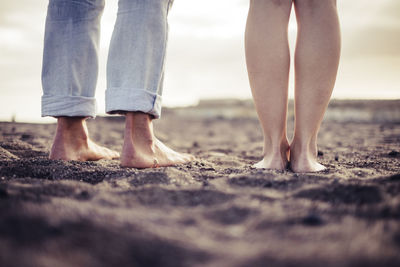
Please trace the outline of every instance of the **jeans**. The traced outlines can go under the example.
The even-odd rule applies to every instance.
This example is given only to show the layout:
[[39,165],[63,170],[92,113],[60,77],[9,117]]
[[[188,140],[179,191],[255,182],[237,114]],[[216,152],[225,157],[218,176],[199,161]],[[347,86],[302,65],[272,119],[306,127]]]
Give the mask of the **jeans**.
[[[47,13],[44,44],[42,75],[43,94],[42,99],[42,116],[71,116],[96,117],[96,101],[94,97],[98,73],[98,57],[100,30],[100,20],[105,4],[105,0],[50,0]],[[174,0],[119,0],[117,18],[114,28],[109,51],[107,68],[106,113],[123,113],[127,111],[138,111],[146,113],[158,118],[161,112],[161,98],[163,86],[164,67],[168,30],[167,14]]]

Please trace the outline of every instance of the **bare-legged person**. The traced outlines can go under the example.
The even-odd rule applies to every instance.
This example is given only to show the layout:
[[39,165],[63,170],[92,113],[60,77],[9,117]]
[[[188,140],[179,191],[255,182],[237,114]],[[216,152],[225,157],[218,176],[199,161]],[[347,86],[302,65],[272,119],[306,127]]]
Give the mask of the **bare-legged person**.
[[[263,130],[264,140],[264,159],[253,166],[257,168],[278,169],[285,169],[290,159],[290,168],[295,172],[311,172],[320,171],[325,168],[317,162],[317,135],[335,83],[340,54],[340,31],[335,0],[323,0],[319,1],[303,0],[251,0],[246,30],[246,59],[250,84],[258,116]],[[289,149],[288,139],[286,133],[286,123],[290,56],[287,31],[290,13],[293,3],[295,8],[298,25],[298,37],[296,46],[295,63],[295,133]]]
[[59,117],[58,120],[56,133],[49,157],[50,159],[59,160],[95,161],[102,159],[112,159],[119,158],[119,153],[104,147],[98,145],[92,141],[89,137],[85,119],[84,117]]
[[155,137],[153,130],[152,117],[147,114],[139,112],[127,112],[126,117],[126,121],[123,150],[121,157],[121,167],[147,168],[156,167],[171,166],[186,163],[194,159],[194,157],[190,155],[176,152],[165,145]]

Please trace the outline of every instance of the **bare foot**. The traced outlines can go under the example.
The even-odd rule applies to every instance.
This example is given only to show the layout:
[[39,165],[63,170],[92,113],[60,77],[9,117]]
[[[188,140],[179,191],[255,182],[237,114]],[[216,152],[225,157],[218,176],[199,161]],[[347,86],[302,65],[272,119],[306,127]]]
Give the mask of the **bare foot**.
[[94,161],[102,159],[113,159],[119,157],[119,153],[96,144],[88,137],[88,130],[85,122],[85,118],[79,117],[59,117],[57,127],[55,138],[51,150],[49,158],[56,160],[66,160],[89,161]]
[[[263,169],[268,169],[283,170],[287,169],[289,156],[289,145],[287,141],[283,142],[280,146],[280,150],[276,150],[271,152],[266,152],[264,157],[261,161],[253,165],[254,168]],[[263,149],[266,150],[268,149]]]
[[290,147],[291,152],[290,155],[290,167],[293,172],[300,173],[315,172],[322,171],[327,168],[321,164],[317,160],[317,148],[316,144],[302,146],[298,144],[293,142]]
[[126,123],[123,149],[121,157],[121,167],[146,168],[150,168],[170,166],[181,164],[194,160],[193,156],[187,154],[179,153],[166,146],[154,136],[151,118],[148,114],[137,112],[128,112],[126,115]]

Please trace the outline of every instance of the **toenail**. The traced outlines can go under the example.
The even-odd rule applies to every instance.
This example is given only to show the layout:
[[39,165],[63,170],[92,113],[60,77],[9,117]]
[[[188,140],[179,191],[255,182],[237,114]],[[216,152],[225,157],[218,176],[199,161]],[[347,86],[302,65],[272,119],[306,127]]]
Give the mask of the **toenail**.
[[153,168],[157,168],[160,167],[157,159],[155,157],[153,163]]

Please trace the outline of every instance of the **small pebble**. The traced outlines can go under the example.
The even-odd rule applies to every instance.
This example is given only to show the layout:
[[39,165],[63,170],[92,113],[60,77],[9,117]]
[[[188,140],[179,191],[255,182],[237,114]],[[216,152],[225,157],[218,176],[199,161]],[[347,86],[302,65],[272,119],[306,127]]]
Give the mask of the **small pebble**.
[[87,200],[91,197],[90,196],[89,192],[85,190],[86,191],[82,191],[77,197],[79,199],[83,200]]
[[339,156],[337,155],[335,155],[335,161],[338,161],[339,160]]
[[392,150],[394,151],[389,152],[388,155],[392,157],[398,157],[400,154],[400,152],[396,151]]
[[315,214],[310,214],[308,215],[302,219],[302,223],[305,225],[310,226],[319,226],[324,224],[323,220],[322,219],[319,215]]
[[0,188],[0,198],[7,198],[9,195],[6,189],[4,189]]
[[22,140],[26,140],[31,138],[33,136],[29,134],[22,134],[21,137]]

